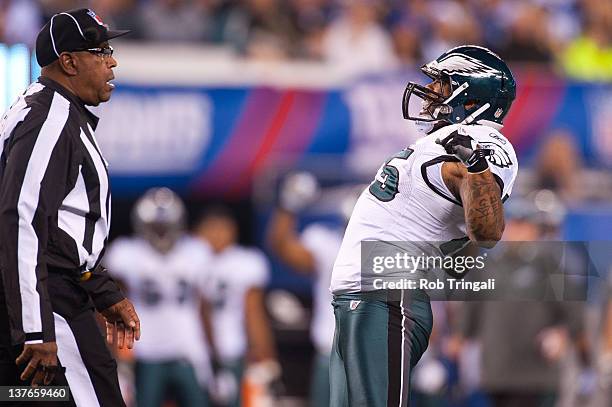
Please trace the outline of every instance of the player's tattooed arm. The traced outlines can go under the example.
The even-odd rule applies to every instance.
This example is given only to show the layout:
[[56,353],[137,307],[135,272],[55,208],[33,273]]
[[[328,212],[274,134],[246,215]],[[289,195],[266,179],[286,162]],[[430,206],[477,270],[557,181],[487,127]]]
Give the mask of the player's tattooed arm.
[[458,163],[444,163],[443,168],[443,177],[444,181],[454,195],[461,200],[465,213],[467,234],[472,241],[483,247],[492,247],[500,240],[504,230],[504,216],[500,188],[493,175],[489,170],[479,173],[468,173],[465,167]]
[[504,220],[503,207],[500,195],[500,189],[490,170],[481,173],[475,174],[466,173],[460,191],[465,213],[468,237],[473,241],[478,242],[480,246],[489,247],[493,247],[497,241],[501,239],[504,229]]

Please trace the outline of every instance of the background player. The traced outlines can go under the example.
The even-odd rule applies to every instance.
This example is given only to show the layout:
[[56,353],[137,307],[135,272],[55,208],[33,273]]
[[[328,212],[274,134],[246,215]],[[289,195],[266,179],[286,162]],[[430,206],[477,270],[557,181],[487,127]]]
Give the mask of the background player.
[[132,212],[133,226],[137,236],[117,240],[111,246],[105,260],[116,276],[127,288],[129,295],[141,310],[141,321],[148,335],[135,350],[136,366],[135,372],[137,405],[149,407],[161,406],[170,391],[180,406],[199,407],[205,405],[205,398],[200,383],[207,380],[209,363],[200,311],[202,293],[207,282],[206,268],[212,254],[206,244],[185,234],[186,215],[184,205],[178,196],[166,187],[148,190],[137,202]]
[[[333,270],[331,283],[336,324],[331,370],[331,406],[365,406],[408,405],[410,373],[427,346],[432,324],[431,309],[426,292],[417,290],[403,291],[394,299],[389,293],[372,290],[372,276],[362,264],[362,246],[366,240],[375,241],[369,248],[372,252],[399,253],[396,246],[387,241],[403,242],[407,247],[400,249],[414,256],[431,255],[443,256],[449,253],[447,242],[460,247],[471,241],[480,246],[490,247],[501,238],[504,227],[502,199],[510,195],[517,172],[517,161],[512,145],[499,131],[515,96],[515,82],[507,65],[495,54],[484,48],[473,46],[461,46],[450,50],[420,69],[434,81],[426,86],[410,82],[404,94],[403,109],[405,119],[416,121],[428,135],[391,158],[381,166],[375,179],[359,198],[350,220]],[[424,269],[411,273],[400,273],[399,277],[415,278],[424,277]],[[417,115],[413,116],[412,95],[421,98]]]
[[[459,346],[466,341],[477,343],[481,355],[478,367],[481,386],[494,407],[580,405],[575,393],[588,387],[588,376],[574,377],[567,381],[570,354],[576,352],[578,365],[585,368],[590,364],[590,352],[584,326],[588,320],[584,302],[576,300],[576,294],[585,291],[586,269],[583,254],[570,245],[563,246],[563,256],[558,256],[559,246],[546,243],[558,239],[559,225],[563,219],[565,209],[553,194],[544,207],[538,207],[535,197],[551,192],[545,190],[525,198],[513,199],[509,204],[506,217],[507,222],[504,234],[504,243],[490,253],[495,263],[496,283],[507,295],[501,294],[497,301],[468,301],[460,303],[455,323],[459,336],[453,339]],[[545,300],[547,285],[560,271],[567,276],[562,291],[574,294],[565,301]],[[569,400],[563,400],[563,393],[569,393]]]
[[335,228],[321,222],[311,223],[298,234],[296,215],[307,207],[317,198],[318,186],[316,179],[310,173],[297,173],[286,177],[280,190],[280,207],[272,216],[268,233],[268,241],[272,249],[282,261],[297,271],[313,275],[314,279],[313,296],[313,314],[310,331],[312,341],[317,353],[311,382],[310,401],[311,406],[323,407],[329,404],[329,369],[334,327],[334,320],[331,305],[332,298],[329,289],[332,268],[342,240],[343,229]]
[[[232,213],[224,207],[212,207],[205,212],[198,223],[196,230],[197,235],[209,244],[213,251],[212,259],[206,267],[210,272],[211,279],[207,290],[209,302],[212,306],[211,320],[213,328],[213,341],[219,360],[214,363],[219,365],[215,385],[210,395],[219,404],[230,406],[242,406],[240,394],[243,374],[247,365],[258,367],[256,371],[268,384],[280,378],[280,366],[276,361],[274,345],[264,305],[263,290],[269,278],[269,266],[266,258],[259,250],[238,245],[239,229]],[[228,383],[224,378],[233,377],[233,383]]]

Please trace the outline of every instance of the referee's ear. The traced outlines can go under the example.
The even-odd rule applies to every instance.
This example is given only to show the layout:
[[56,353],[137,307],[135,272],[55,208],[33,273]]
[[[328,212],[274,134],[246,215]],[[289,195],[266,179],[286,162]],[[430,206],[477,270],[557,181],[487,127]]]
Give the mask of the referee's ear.
[[54,62],[57,63],[59,69],[65,74],[69,76],[76,76],[78,72],[77,67],[78,62],[73,53],[68,52],[64,52],[60,54],[58,60]]

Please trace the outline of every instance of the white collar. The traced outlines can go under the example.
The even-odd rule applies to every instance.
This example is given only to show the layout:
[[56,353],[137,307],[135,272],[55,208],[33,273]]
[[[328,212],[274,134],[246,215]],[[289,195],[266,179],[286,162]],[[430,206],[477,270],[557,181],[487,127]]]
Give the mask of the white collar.
[[500,131],[503,127],[503,125],[499,123],[492,121],[482,119],[482,120],[477,121],[478,124],[484,125],[492,128],[498,131]]

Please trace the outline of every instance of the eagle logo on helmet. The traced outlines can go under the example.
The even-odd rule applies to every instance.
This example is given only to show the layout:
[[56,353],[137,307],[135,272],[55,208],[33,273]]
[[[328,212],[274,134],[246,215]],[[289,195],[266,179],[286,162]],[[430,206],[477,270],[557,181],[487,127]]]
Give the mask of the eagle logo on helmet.
[[433,68],[443,71],[449,74],[456,74],[473,75],[478,74],[499,75],[499,72],[495,69],[474,58],[467,55],[451,53],[438,61],[434,61],[431,63]]
[[488,156],[487,158],[491,164],[501,168],[507,168],[513,165],[509,155],[499,144],[491,142],[480,142],[479,140],[478,144],[481,148],[485,149],[489,149],[493,151],[493,154]]

